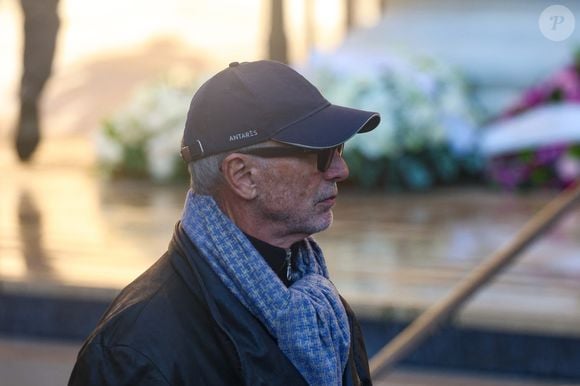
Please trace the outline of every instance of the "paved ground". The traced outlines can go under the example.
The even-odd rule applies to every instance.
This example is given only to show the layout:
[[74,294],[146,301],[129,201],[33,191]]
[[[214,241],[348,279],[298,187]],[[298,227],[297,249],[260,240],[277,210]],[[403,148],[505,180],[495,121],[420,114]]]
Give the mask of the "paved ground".
[[[49,341],[34,341],[7,339],[0,339],[0,363],[1,385],[6,386],[61,386],[66,384],[79,348],[78,344]],[[440,373],[417,369],[396,370],[387,377],[383,377],[374,383],[378,386],[494,386],[500,385],[511,386],[541,386],[558,385],[555,383],[526,381],[516,379],[479,376],[466,374]]]
[[60,342],[32,341],[5,339],[0,339],[0,369],[1,379],[0,383],[4,386],[61,386],[66,385],[78,350],[78,344],[69,344]]

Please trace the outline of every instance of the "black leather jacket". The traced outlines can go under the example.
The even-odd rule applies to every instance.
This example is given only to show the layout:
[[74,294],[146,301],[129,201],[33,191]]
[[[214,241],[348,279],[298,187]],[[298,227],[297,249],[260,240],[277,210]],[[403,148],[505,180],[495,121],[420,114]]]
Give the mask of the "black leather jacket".
[[[114,385],[296,385],[307,385],[302,376],[278,348],[275,340],[264,327],[234,296],[222,283],[189,240],[178,224],[168,251],[148,270],[123,290],[110,306],[94,331],[86,340],[79,354],[69,381],[69,386]],[[348,363],[343,378],[343,385],[370,385],[368,361],[361,332],[351,309],[343,299],[351,327],[351,349]]]

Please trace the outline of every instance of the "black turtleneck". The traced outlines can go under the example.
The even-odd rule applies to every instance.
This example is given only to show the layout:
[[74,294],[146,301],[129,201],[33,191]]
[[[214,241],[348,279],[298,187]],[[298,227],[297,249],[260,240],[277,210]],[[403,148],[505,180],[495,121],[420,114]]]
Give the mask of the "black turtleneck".
[[274,246],[261,240],[255,238],[247,234],[245,234],[248,239],[274,272],[287,287],[291,285],[291,283],[287,276],[287,271],[288,267],[287,262],[287,257],[290,252],[290,262],[293,262],[294,256],[298,243],[287,249]]

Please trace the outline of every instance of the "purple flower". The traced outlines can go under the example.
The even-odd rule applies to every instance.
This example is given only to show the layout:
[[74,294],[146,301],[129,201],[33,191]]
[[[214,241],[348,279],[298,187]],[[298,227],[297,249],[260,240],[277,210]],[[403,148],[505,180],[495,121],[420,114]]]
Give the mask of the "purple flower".
[[560,158],[562,154],[566,152],[568,146],[564,144],[557,144],[543,147],[536,150],[534,156],[534,163],[539,166],[544,165],[550,164],[554,162],[559,158]]
[[[580,178],[580,158],[573,156],[569,150],[573,144],[560,143],[522,151],[493,158],[488,162],[488,176],[507,189],[514,189],[525,186],[560,187],[565,187]],[[508,109],[499,117],[502,119],[514,116],[543,104],[564,101],[570,103],[580,103],[580,63],[576,66],[568,66],[550,76],[547,80],[536,86],[527,89],[516,104]]]
[[497,182],[505,188],[512,190],[515,189],[529,179],[530,171],[529,166],[514,161],[513,157],[502,157],[491,161],[489,169],[489,173],[492,179]]

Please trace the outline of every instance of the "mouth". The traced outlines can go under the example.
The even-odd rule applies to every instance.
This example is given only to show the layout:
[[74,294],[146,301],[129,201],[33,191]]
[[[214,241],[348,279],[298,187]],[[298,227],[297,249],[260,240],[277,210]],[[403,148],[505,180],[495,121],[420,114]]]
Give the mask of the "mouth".
[[329,208],[330,209],[336,203],[336,199],[338,194],[338,190],[336,184],[334,184],[329,186],[325,190],[321,191],[319,196],[317,196],[321,198],[316,202],[316,205],[320,204]]
[[320,204],[330,205],[331,206],[335,204],[337,195],[332,195],[327,197],[319,201]]

